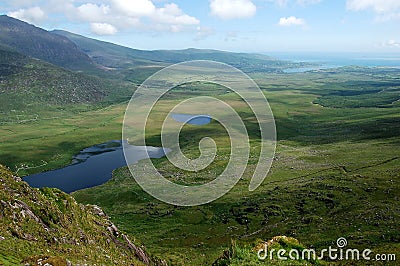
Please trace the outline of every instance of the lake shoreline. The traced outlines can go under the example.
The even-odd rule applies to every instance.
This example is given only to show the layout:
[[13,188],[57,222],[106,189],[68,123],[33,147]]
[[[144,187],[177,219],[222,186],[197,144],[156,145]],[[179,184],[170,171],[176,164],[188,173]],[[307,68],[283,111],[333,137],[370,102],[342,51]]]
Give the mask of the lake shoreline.
[[[72,163],[64,167],[57,169],[27,176],[23,177],[23,180],[33,187],[37,188],[46,187],[57,188],[67,193],[71,193],[83,189],[99,186],[112,179],[112,171],[121,167],[127,166],[123,149],[123,142],[120,140],[113,140],[107,142],[91,146],[82,150],[72,158]],[[129,148],[133,150],[135,155],[133,164],[143,159],[164,157],[168,150],[160,147],[142,146],[136,146],[130,145]]]

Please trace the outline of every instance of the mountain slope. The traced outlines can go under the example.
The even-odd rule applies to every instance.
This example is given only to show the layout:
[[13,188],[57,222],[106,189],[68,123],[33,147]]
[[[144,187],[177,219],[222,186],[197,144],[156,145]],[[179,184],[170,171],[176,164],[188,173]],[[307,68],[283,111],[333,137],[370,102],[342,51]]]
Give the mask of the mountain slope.
[[89,103],[98,102],[104,98],[108,89],[106,84],[98,78],[90,77],[80,73],[76,73],[39,60],[28,57],[9,49],[0,47],[0,112],[6,113],[11,110],[31,110],[33,105],[37,104],[41,105],[56,104]]
[[18,73],[21,68],[25,64],[29,61],[28,57],[21,54],[5,46],[0,45],[0,81],[1,81],[6,77],[13,74]]
[[[110,43],[89,38],[61,30],[57,30],[50,32],[13,18],[6,16],[0,16],[0,45],[9,47],[22,54],[32,57],[37,58],[50,63],[73,70],[78,70],[98,75],[98,76],[111,78],[115,72],[107,72],[103,70],[121,70],[118,73],[125,77],[138,74],[138,71],[131,72],[132,68],[140,67],[145,73],[150,75],[160,68],[170,64],[193,60],[210,60],[217,61],[232,65],[246,72],[278,72],[285,68],[301,65],[301,64],[278,60],[262,54],[236,53],[215,50],[201,49],[169,50],[153,50],[153,51],[133,49]],[[141,78],[134,78],[135,82]],[[114,77],[122,77],[118,75]],[[149,67],[153,69],[148,70]]]
[[212,60],[230,64],[245,71],[252,71],[256,69],[262,71],[269,71],[274,72],[284,67],[288,67],[290,63],[274,59],[268,56],[260,54],[236,53],[214,50],[197,49],[173,50],[156,50],[150,51],[133,49],[85,37],[65,31],[55,30],[53,33],[64,36],[73,41],[80,49],[88,54],[96,63],[110,67],[118,67],[130,65],[145,64],[166,63],[170,64],[193,60]]
[[112,68],[119,67],[119,68],[127,66],[135,65],[139,65],[154,64],[151,60],[153,60],[152,53],[151,51],[145,51],[137,50],[122,46],[107,42],[101,41],[65,31],[59,30],[55,30],[51,32],[56,35],[64,36],[74,42],[79,48],[90,56],[92,60],[101,65]]
[[0,265],[15,265],[23,262],[29,265],[37,265],[37,261],[42,260],[43,265],[46,261],[55,265],[67,265],[68,260],[74,264],[105,265],[134,265],[161,264],[148,256],[143,249],[134,244],[110,222],[108,218],[98,206],[80,205],[70,196],[56,189],[34,189],[0,165]]
[[69,39],[59,35],[53,34],[45,30],[13,18],[3,15],[0,18],[0,44],[7,46],[22,54],[43,60],[50,63],[73,70],[87,70],[97,68],[93,62],[86,54],[79,50],[77,46],[71,41]]

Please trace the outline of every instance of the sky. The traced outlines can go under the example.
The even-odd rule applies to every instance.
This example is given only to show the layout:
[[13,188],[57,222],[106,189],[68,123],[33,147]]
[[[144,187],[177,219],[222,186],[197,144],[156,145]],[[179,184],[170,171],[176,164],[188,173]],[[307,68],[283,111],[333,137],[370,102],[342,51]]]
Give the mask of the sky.
[[166,49],[205,48],[241,52],[381,52],[400,53],[400,0],[171,0],[30,0],[1,0],[0,5],[0,13],[25,21],[48,30],[61,29],[86,36],[134,48],[147,50]]

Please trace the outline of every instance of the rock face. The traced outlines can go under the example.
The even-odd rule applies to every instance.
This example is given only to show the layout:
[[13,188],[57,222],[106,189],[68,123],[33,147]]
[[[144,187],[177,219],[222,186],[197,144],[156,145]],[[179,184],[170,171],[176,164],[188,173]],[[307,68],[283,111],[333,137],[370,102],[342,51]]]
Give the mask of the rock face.
[[157,260],[149,256],[142,247],[132,241],[115,226],[98,206],[78,204],[71,196],[59,190],[46,188],[42,189],[34,189],[13,174],[6,168],[0,165],[0,264],[18,264],[23,263],[27,265],[73,265],[160,265],[164,264],[161,260]]

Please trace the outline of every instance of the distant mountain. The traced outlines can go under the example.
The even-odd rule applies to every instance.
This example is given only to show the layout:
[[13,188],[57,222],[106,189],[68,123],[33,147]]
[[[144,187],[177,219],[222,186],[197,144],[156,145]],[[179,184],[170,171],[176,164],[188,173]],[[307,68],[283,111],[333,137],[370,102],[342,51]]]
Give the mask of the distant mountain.
[[85,37],[65,31],[58,30],[50,32],[13,18],[2,15],[0,19],[0,114],[8,115],[12,110],[23,111],[32,111],[33,106],[44,107],[48,105],[59,105],[103,102],[104,99],[109,103],[120,102],[129,99],[136,85],[142,82],[156,71],[170,64],[192,60],[212,60],[226,63],[234,66],[246,72],[279,72],[284,68],[288,68],[293,63],[277,60],[265,55],[257,54],[235,53],[213,50],[190,49],[182,50],[161,50],[147,51],[134,49]]
[[147,51],[137,50],[122,46],[107,42],[101,41],[65,31],[59,30],[55,30],[51,33],[58,35],[63,36],[69,39],[75,43],[79,48],[81,50],[91,57],[90,58],[98,64],[106,67],[115,68],[122,68],[132,66],[155,64],[151,61],[163,62],[156,59],[151,51]]
[[36,189],[32,188],[12,173],[5,167],[0,164],[0,265],[150,265],[161,265],[161,261],[157,261],[152,258],[140,247],[133,242],[110,221],[108,217],[98,206],[78,204],[75,199],[59,190],[50,188]]
[[[50,32],[13,18],[4,15],[0,17],[0,46],[6,46],[24,55],[40,59],[53,64],[73,70],[80,70],[103,77],[109,76],[118,73],[126,76],[132,74],[128,70],[139,67],[143,67],[146,74],[150,74],[160,68],[170,64],[193,60],[211,60],[226,63],[234,66],[246,72],[280,72],[283,68],[287,68],[294,65],[294,63],[278,60],[262,54],[236,53],[215,50],[203,49],[196,49],[192,48],[183,50],[155,50],[151,51],[134,49],[86,37],[61,30],[57,30]],[[99,70],[114,70],[113,72],[104,73]],[[142,74],[135,70],[134,74]],[[149,71],[148,67],[155,68]]]
[[66,37],[74,42],[80,49],[86,53],[97,63],[111,68],[144,65],[150,65],[159,64],[163,65],[176,63],[193,60],[212,60],[230,64],[245,71],[275,71],[283,67],[287,67],[288,62],[281,61],[261,54],[236,53],[214,50],[202,49],[168,50],[156,50],[150,51],[133,49],[110,43],[89,38],[65,31],[57,30],[52,32]]
[[24,55],[32,57],[63,67],[73,70],[86,70],[96,68],[94,63],[89,56],[80,50],[75,43],[63,36],[51,33],[43,29],[34,26],[25,22],[3,15],[0,18],[0,45],[4,47],[8,47]]
[[[170,64],[193,60],[210,60],[217,61],[229,64],[247,72],[275,72],[279,71],[283,68],[289,67],[291,63],[284,61],[277,60],[268,56],[260,54],[236,53],[215,50],[203,49],[196,49],[192,48],[183,50],[155,50],[151,51],[134,49],[110,43],[89,38],[61,30],[57,30],[50,32],[13,18],[4,15],[0,17],[0,46],[8,47],[24,55],[40,59],[49,63],[73,70],[78,70],[104,77],[119,73],[125,76],[133,74],[127,71],[139,67],[143,67],[146,74],[150,74],[160,68]],[[107,74],[99,70],[115,70]],[[134,75],[141,75],[140,71],[134,71]],[[149,71],[148,67],[154,68]]]

